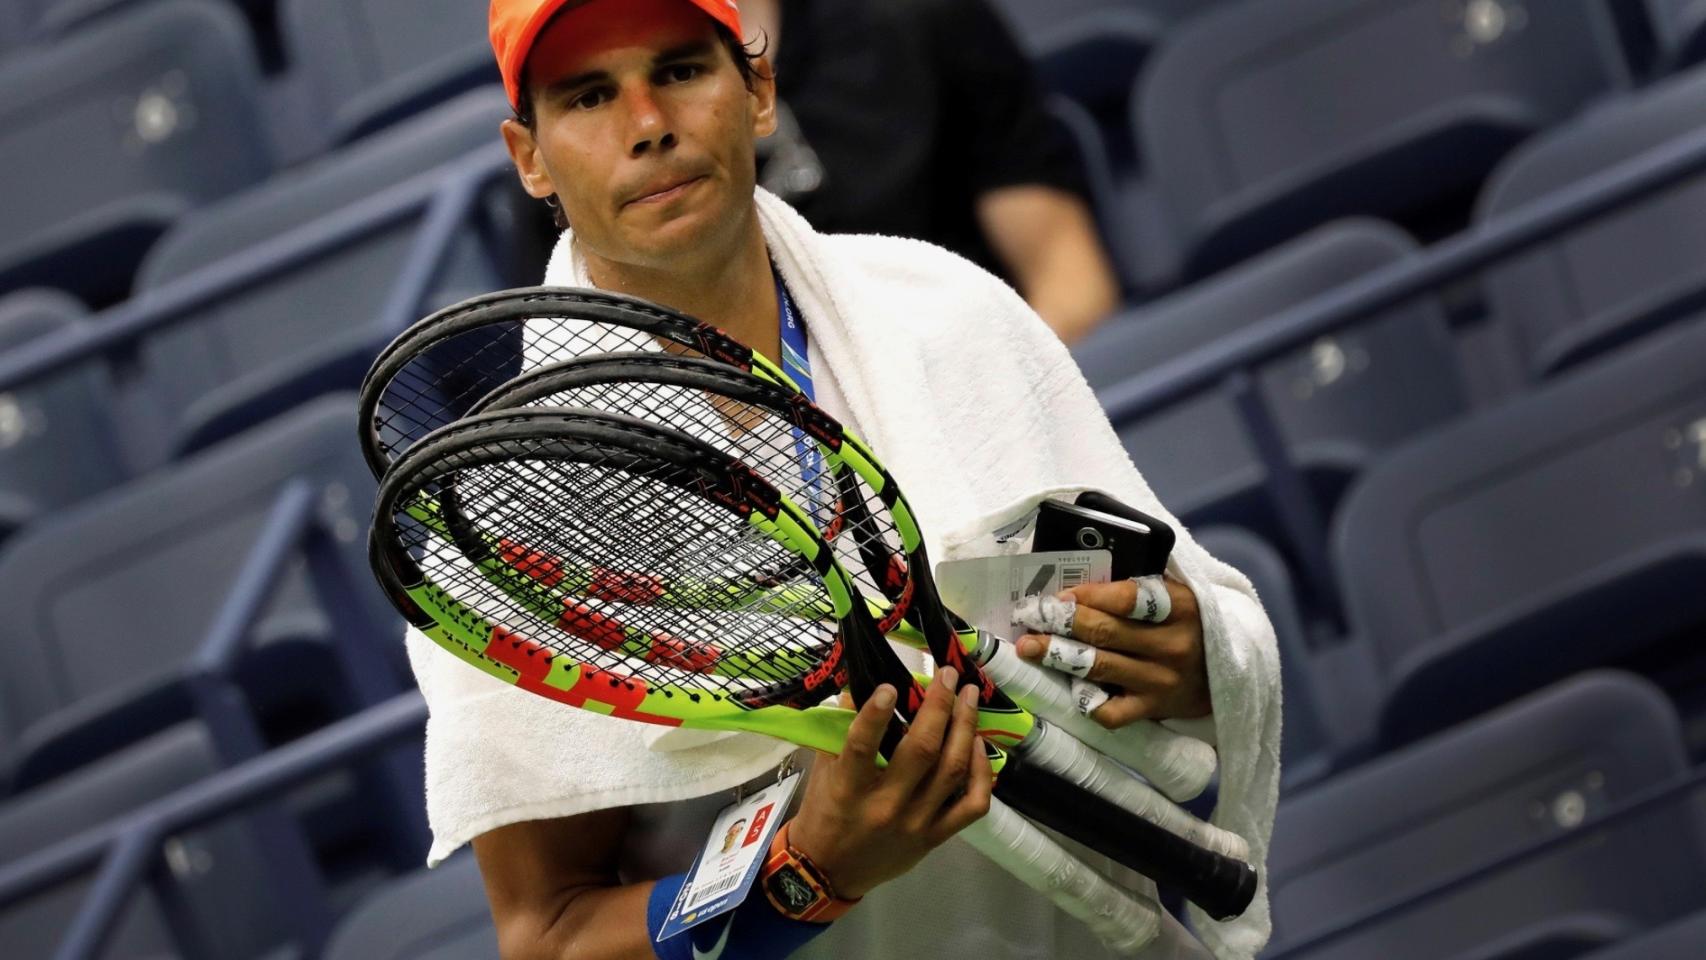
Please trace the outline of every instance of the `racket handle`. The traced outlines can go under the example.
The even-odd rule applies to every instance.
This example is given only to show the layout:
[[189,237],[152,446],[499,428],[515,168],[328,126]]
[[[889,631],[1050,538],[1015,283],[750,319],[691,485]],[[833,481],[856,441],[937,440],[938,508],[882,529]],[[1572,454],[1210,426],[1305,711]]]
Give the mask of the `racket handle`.
[[987,815],[961,832],[960,837],[997,865],[1089,927],[1114,953],[1135,956],[1158,935],[1162,908],[1152,900],[1114,884],[1057,843],[1029,821],[999,801],[992,801]]
[[1258,878],[1255,869],[1243,861],[1204,848],[1174,834],[1096,794],[1064,780],[1027,758],[1023,750],[1010,751],[996,783],[995,796],[1027,817],[1100,852],[1178,893],[1217,920],[1229,920],[1242,914],[1255,897]]
[[1132,768],[1174,801],[1186,801],[1201,794],[1212,778],[1218,762],[1214,747],[1146,719],[1117,730],[1108,730],[1079,713],[1068,678],[1058,673],[1020,659],[1010,644],[988,635],[982,635],[979,645],[984,673],[1022,707],[1047,720],[1094,749]]

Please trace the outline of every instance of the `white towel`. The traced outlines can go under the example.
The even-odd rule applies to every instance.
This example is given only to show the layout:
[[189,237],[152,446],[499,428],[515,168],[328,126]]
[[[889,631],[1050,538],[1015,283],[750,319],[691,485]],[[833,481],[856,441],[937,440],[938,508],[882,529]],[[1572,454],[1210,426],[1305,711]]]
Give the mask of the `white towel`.
[[[1025,515],[1043,498],[1099,489],[1174,525],[1179,534],[1169,570],[1196,592],[1203,620],[1220,766],[1219,800],[1211,822],[1247,839],[1259,870],[1265,864],[1277,798],[1280,731],[1279,667],[1274,633],[1247,578],[1208,555],[1161,505],[1124,451],[1084,379],[1057,338],[1010,288],[966,260],[927,243],[887,237],[818,234],[788,205],[760,189],[756,198],[769,250],[862,433],[907,492],[937,560],[999,552],[991,532]],[[687,749],[648,749],[646,728],[564,708],[487,678],[412,633],[410,655],[431,709],[427,740],[428,809],[434,837],[429,863],[497,825],[619,806],[683,799],[734,787],[779,762],[789,746],[750,734],[725,737]],[[1192,908],[1192,919],[1204,942],[1220,958],[1253,958],[1271,930],[1264,871],[1251,909],[1235,921],[1219,924]],[[566,231],[546,272],[548,285],[593,286]]]

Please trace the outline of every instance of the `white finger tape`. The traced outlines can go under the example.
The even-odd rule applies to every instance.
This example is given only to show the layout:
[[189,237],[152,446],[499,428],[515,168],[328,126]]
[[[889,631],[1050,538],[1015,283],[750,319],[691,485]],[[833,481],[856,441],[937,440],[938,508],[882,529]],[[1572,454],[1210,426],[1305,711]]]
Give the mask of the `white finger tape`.
[[1131,619],[1157,623],[1165,621],[1171,613],[1170,595],[1162,575],[1151,575],[1134,578],[1137,588],[1135,603],[1130,615]]
[[1070,597],[1063,599],[1050,595],[1040,594],[1023,598],[1013,607],[1012,622],[1034,632],[1071,637],[1076,608],[1076,600]]
[[1076,708],[1081,715],[1088,717],[1098,708],[1110,699],[1111,695],[1099,685],[1085,679],[1075,678],[1070,682]]
[[1095,648],[1059,635],[1051,636],[1041,661],[1043,666],[1081,678],[1088,677],[1097,655]]

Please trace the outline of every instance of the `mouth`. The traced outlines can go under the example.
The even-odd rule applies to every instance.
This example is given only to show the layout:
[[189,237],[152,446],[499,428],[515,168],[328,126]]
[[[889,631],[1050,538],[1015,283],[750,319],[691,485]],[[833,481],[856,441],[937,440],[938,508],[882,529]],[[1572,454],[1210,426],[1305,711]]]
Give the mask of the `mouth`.
[[664,203],[679,197],[692,187],[706,178],[701,175],[660,186],[628,201],[625,205],[644,205]]

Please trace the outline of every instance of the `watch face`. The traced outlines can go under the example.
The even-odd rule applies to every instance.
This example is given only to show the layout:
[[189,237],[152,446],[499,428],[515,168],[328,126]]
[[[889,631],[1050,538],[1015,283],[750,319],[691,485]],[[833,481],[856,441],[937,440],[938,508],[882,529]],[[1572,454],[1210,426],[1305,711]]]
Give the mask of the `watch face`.
[[790,912],[798,913],[810,907],[818,898],[818,892],[802,878],[795,867],[788,865],[776,871],[770,878],[770,886],[775,896]]

